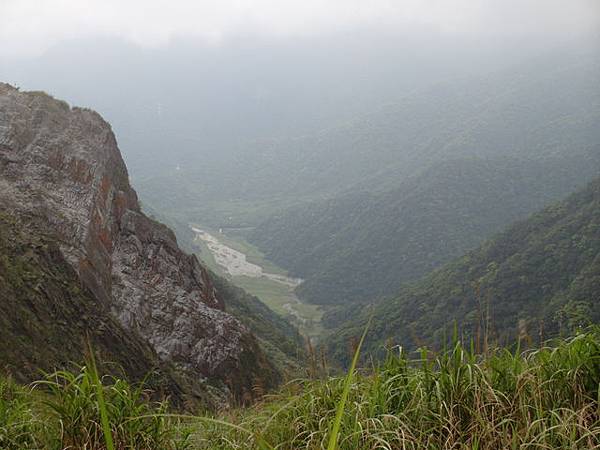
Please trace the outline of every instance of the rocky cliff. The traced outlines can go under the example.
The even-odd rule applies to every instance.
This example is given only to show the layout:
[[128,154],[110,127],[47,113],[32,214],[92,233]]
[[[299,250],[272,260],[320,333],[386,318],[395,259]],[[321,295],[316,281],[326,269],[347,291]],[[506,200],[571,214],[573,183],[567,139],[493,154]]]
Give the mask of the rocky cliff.
[[[137,337],[154,352],[161,364],[171,365],[192,379],[222,382],[239,398],[249,399],[256,384],[267,388],[277,382],[277,373],[266,359],[252,333],[224,309],[224,303],[215,290],[208,274],[195,258],[181,251],[171,230],[147,217],[141,212],[135,191],[130,187],[127,171],[109,124],[91,110],[74,108],[43,93],[24,93],[6,84],[0,84],[0,211],[23,228],[40,229],[51,239],[59,257],[71,267],[81,286],[127,335]],[[120,344],[114,343],[116,353]]]

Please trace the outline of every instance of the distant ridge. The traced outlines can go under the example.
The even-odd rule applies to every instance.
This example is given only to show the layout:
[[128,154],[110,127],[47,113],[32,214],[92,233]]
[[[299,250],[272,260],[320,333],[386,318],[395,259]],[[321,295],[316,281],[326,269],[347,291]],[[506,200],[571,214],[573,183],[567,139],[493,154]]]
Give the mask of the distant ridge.
[[[407,285],[395,295],[375,305],[373,323],[366,342],[366,349],[373,354],[381,354],[385,345],[399,345],[412,350],[426,343],[440,349],[445,337],[451,336],[453,324],[457,324],[460,335],[467,339],[481,337],[486,329],[490,342],[509,344],[521,337],[536,342],[572,329],[577,326],[600,322],[600,177],[585,188],[523,221],[516,223],[478,248],[411,285]],[[338,324],[338,329],[327,343],[331,352],[341,360],[346,360],[344,343],[362,331],[368,314],[366,310],[357,318],[350,318],[357,313],[348,308],[345,323],[343,310],[330,317],[331,324]]]

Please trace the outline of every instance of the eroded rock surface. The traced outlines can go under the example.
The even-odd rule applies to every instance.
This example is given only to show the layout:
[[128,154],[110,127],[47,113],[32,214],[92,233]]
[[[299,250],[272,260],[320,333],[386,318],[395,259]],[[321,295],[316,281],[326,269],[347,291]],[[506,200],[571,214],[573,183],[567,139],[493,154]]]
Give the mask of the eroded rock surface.
[[25,217],[32,212],[43,217],[65,258],[76,271],[83,285],[112,312],[125,329],[138,334],[149,343],[161,359],[200,379],[220,379],[240,397],[248,398],[256,384],[269,388],[278,376],[264,356],[253,335],[236,319],[224,311],[224,305],[212,285],[209,275],[196,258],[181,251],[171,230],[147,217],[141,212],[135,191],[130,187],[127,171],[109,124],[93,111],[69,106],[42,93],[23,93],[6,84],[0,84],[0,206],[13,215]]

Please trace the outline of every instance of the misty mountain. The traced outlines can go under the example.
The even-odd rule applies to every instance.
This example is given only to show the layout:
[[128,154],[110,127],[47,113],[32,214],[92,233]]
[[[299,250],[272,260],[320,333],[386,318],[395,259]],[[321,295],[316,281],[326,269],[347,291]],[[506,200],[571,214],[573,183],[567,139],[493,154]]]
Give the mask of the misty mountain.
[[[523,221],[516,223],[475,250],[452,262],[415,283],[406,285],[395,295],[374,306],[372,324],[365,344],[369,352],[381,354],[385,345],[400,345],[409,351],[426,344],[439,348],[446,338],[450,338],[455,322],[463,339],[474,338],[480,346],[485,333],[489,342],[504,345],[514,342],[519,337],[537,342],[579,325],[600,321],[599,301],[600,291],[599,267],[600,241],[600,179],[596,179],[585,188]],[[356,308],[345,308],[346,320],[327,342],[330,350],[342,360],[347,360],[346,343],[353,337],[360,335],[371,312],[368,307],[357,317]],[[338,310],[335,317],[331,316],[331,324],[338,324],[344,317]]]
[[414,280],[480,244],[484,239],[511,223],[574,191],[600,172],[600,147],[596,151],[587,155],[525,160],[521,159],[460,159],[437,163],[417,176],[409,178],[396,189],[380,194],[359,193],[350,194],[300,208],[294,208],[263,223],[252,232],[253,241],[266,251],[269,258],[305,280],[297,289],[298,295],[311,302],[326,304],[342,304],[347,302],[366,301],[393,294],[404,282]]
[[596,54],[585,53],[562,58],[544,58],[487,76],[440,84],[407,96],[372,113],[318,133],[295,138],[268,140],[245,145],[242,150],[196,162],[192,157],[188,163],[155,176],[137,178],[136,182],[148,203],[183,222],[197,220],[215,227],[256,226],[268,216],[299,203],[328,198],[352,191],[380,192],[395,188],[407,177],[440,160],[462,157],[507,157],[538,158],[589,151],[597,143],[600,112],[600,92],[597,88],[600,64]]
[[[303,192],[310,198],[312,192],[339,192],[324,200],[309,200],[273,214],[248,234],[249,239],[261,247],[268,257],[306,281],[297,289],[298,294],[310,301],[329,304],[371,299],[393,293],[404,281],[413,280],[470,249],[506,225],[573,191],[598,173],[600,130],[595,124],[600,118],[600,93],[597,75],[599,66],[596,58],[577,59],[564,66],[524,66],[483,79],[438,87],[341,129],[316,137],[304,138],[305,152],[297,151],[298,158],[309,159],[306,154],[315,149],[310,171],[283,170],[277,198],[289,199],[292,193]],[[264,189],[271,189],[276,182],[272,180]]]
[[[347,121],[431,83],[493,71],[528,57],[540,44],[530,47],[506,40],[490,46],[461,37],[443,38],[436,33],[427,33],[410,30],[394,33],[366,29],[336,35],[281,39],[239,38],[218,45],[204,44],[182,39],[174,41],[166,47],[148,50],[119,39],[83,39],[63,42],[36,58],[0,59],[0,78],[28,89],[42,89],[75,104],[93,107],[107,117],[115,129],[127,163],[135,177],[159,174],[178,165],[189,167],[191,163],[220,163],[246,150],[246,144],[254,141],[303,135]],[[467,63],[475,59],[480,62],[476,67]],[[77,70],[72,69],[73,61],[77,61]]]

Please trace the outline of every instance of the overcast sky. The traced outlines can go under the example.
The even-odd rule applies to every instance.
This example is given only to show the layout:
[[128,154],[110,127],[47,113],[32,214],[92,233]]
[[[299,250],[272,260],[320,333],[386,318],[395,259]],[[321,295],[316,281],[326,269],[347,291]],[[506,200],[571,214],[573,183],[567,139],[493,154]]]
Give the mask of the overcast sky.
[[444,32],[496,37],[535,34],[560,34],[566,37],[597,30],[600,24],[600,0],[0,0],[0,52],[4,55],[36,55],[65,39],[105,37],[125,39],[138,45],[151,48],[167,45],[173,39],[196,39],[217,45],[228,39],[241,36],[282,37],[311,36],[362,27],[374,27],[393,30],[419,28]]

